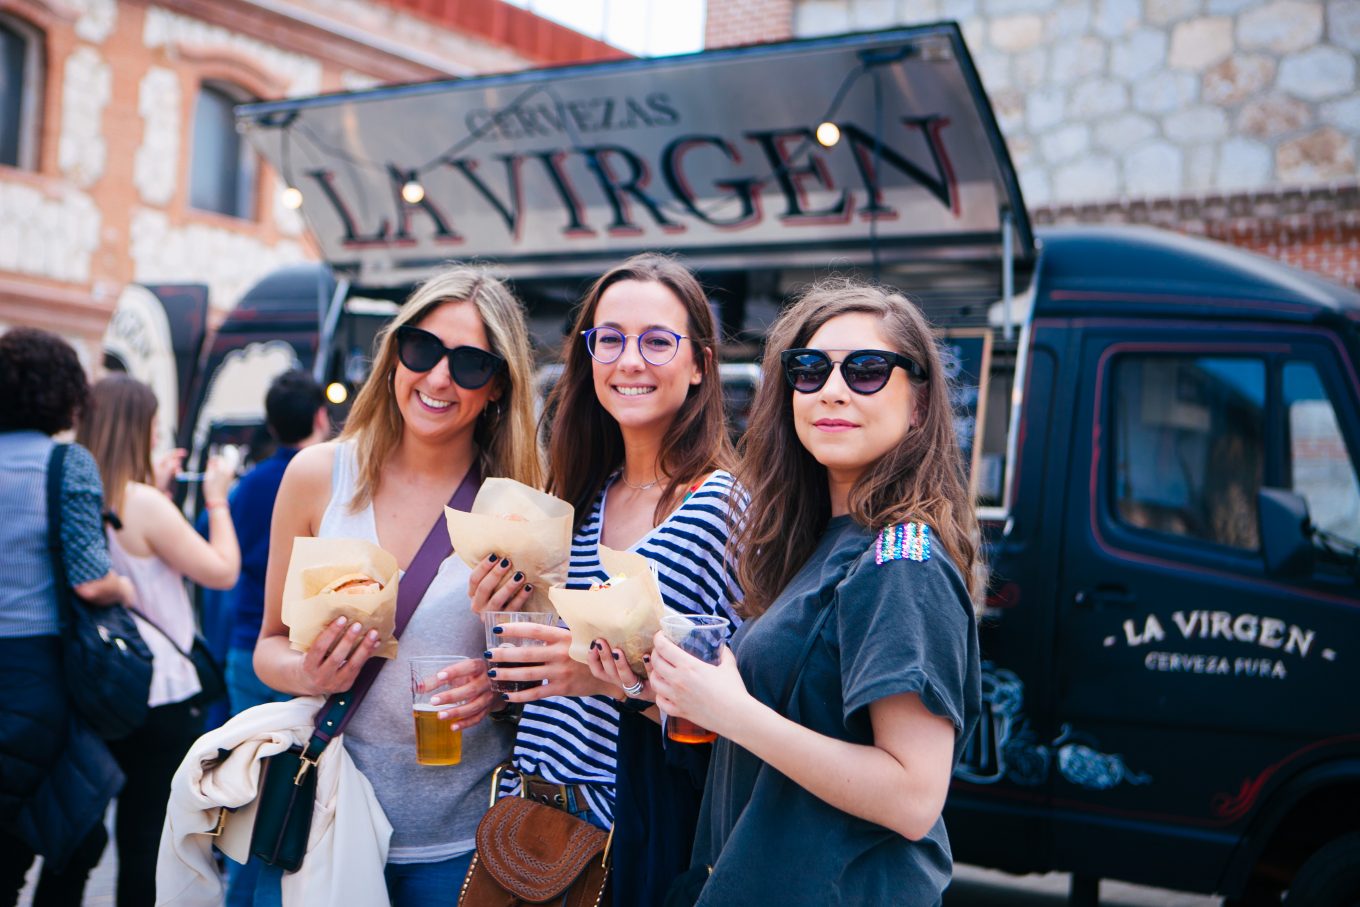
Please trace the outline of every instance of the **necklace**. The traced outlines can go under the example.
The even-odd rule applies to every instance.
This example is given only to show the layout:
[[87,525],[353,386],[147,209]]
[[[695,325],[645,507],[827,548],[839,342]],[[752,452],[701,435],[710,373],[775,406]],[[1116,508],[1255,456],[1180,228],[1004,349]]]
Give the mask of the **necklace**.
[[619,476],[625,485],[631,489],[640,491],[650,489],[658,484],[659,479],[655,478],[650,482],[639,484],[634,484],[627,479],[625,471],[620,470]]

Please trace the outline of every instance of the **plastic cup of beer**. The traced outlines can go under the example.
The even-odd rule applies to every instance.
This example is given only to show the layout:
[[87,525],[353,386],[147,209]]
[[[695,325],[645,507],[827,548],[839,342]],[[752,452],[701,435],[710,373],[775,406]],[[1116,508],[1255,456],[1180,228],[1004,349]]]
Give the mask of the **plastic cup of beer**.
[[409,658],[417,754],[417,762],[422,765],[437,766],[457,765],[461,760],[462,732],[449,729],[452,722],[439,720],[438,712],[462,703],[442,702],[436,706],[429,700],[458,682],[457,678],[439,679],[439,673],[469,659],[465,656],[421,656]]
[[[727,619],[717,616],[668,614],[661,619],[662,629],[666,637],[688,653],[709,664],[719,664],[723,646],[727,640],[730,625]],[[676,742],[697,744],[714,742],[716,734],[686,719],[670,715],[666,715],[666,732],[669,739]]]
[[[544,640],[504,636],[495,632],[495,627],[508,624],[527,623],[549,626],[556,626],[556,615],[551,612],[482,612],[487,649],[495,655],[495,668],[516,668],[541,667],[545,662],[534,659],[533,648],[542,648],[545,644]],[[491,678],[491,689],[503,693],[527,690],[541,685],[543,680],[507,680]]]

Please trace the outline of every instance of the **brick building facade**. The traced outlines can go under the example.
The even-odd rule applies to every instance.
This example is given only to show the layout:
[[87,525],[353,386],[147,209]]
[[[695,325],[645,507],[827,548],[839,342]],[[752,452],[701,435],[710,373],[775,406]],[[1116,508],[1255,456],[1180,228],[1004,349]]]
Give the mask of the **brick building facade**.
[[[1149,223],[1241,245],[1360,287],[1360,182],[1357,178],[1357,145],[1360,141],[1360,0],[794,0],[788,3],[708,0],[708,47],[954,20],[959,23],[995,110],[1035,223]],[[774,21],[787,8],[787,20]]]
[[72,340],[89,363],[97,363],[100,338],[121,295],[134,283],[207,283],[214,318],[220,318],[257,278],[283,264],[316,257],[298,214],[280,203],[281,182],[239,140],[230,124],[232,103],[622,56],[618,50],[499,0],[231,0],[0,0],[0,212],[0,327],[24,324],[54,329]]

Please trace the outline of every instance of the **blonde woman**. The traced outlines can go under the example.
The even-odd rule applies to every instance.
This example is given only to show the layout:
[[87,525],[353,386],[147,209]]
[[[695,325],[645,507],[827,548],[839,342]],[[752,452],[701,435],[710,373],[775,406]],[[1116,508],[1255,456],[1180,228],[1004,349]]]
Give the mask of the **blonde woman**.
[[[534,434],[532,369],[528,336],[519,303],[501,283],[469,267],[440,273],[418,288],[394,321],[381,333],[373,369],[338,440],[300,450],[285,473],[274,510],[264,620],[253,663],[260,678],[274,689],[305,696],[349,690],[365,662],[382,641],[375,630],[356,624],[329,627],[305,655],[291,650],[280,614],[283,584],[294,537],[359,537],[380,545],[405,569],[471,468],[484,477],[505,476],[540,487],[543,472]],[[386,879],[394,907],[454,903],[473,851],[476,825],[485,808],[492,769],[509,755],[513,740],[511,725],[482,721],[500,700],[492,694],[482,658],[474,657],[452,676],[441,703],[465,702],[438,715],[464,733],[461,765],[452,769],[416,765],[408,676],[403,664],[382,671],[345,731],[347,750],[371,784],[393,828]],[[467,595],[470,572],[456,556],[445,560],[401,638],[400,657],[452,654],[479,655],[484,648],[483,631]]]
[[147,723],[131,735],[108,745],[127,778],[119,798],[115,831],[119,860],[117,902],[120,907],[153,903],[156,860],[171,779],[185,753],[203,729],[201,709],[192,699],[201,690],[195,668],[183,654],[192,647],[196,621],[184,582],[186,578],[207,588],[226,589],[235,585],[240,565],[239,550],[226,499],[232,475],[216,458],[209,463],[203,482],[204,501],[209,513],[209,539],[205,542],[166,495],[156,487],[151,455],[157,399],[149,387],[125,375],[113,375],[95,384],[78,428],[78,441],[92,452],[99,467],[105,495],[105,508],[119,519],[108,532],[109,553],[115,570],[130,579],[136,591],[139,629],[154,657]]

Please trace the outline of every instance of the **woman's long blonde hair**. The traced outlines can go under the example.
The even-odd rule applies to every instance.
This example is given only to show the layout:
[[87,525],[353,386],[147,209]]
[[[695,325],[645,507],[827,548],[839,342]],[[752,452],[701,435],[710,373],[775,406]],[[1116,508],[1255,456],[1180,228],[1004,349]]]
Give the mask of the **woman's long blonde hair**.
[[839,278],[815,285],[777,319],[768,333],[761,382],[753,404],[737,476],[751,499],[730,541],[738,555],[738,577],[746,596],[742,608],[749,616],[763,613],[811,555],[831,516],[827,471],[801,444],[792,421],[792,391],[785,379],[779,355],[787,349],[804,347],[821,326],[839,315],[862,312],[875,316],[893,348],[923,365],[928,376],[925,382],[913,382],[916,407],[921,416],[917,427],[908,431],[898,445],[865,470],[849,491],[848,504],[853,521],[876,531],[903,521],[925,522],[974,595],[977,527],[975,508],[968,491],[953,422],[948,383],[934,335],[919,308],[905,296],[890,289]]
[[126,375],[116,374],[103,378],[92,387],[89,402],[83,410],[77,428],[76,440],[93,454],[99,469],[103,486],[105,510],[120,513],[129,482],[153,483],[152,453],[154,421],[159,402],[149,386]]
[[495,378],[502,392],[495,406],[486,408],[475,425],[474,440],[478,448],[480,473],[484,477],[507,477],[541,489],[544,471],[535,433],[533,365],[528,332],[521,305],[502,282],[474,267],[456,266],[437,273],[417,288],[398,314],[379,334],[373,367],[350,412],[340,440],[355,440],[359,479],[350,506],[355,512],[371,502],[381,480],[382,467],[400,441],[404,423],[391,386],[397,364],[395,330],[403,325],[416,324],[444,303],[465,302],[474,305],[484,326],[492,351],[507,361],[506,371]]

